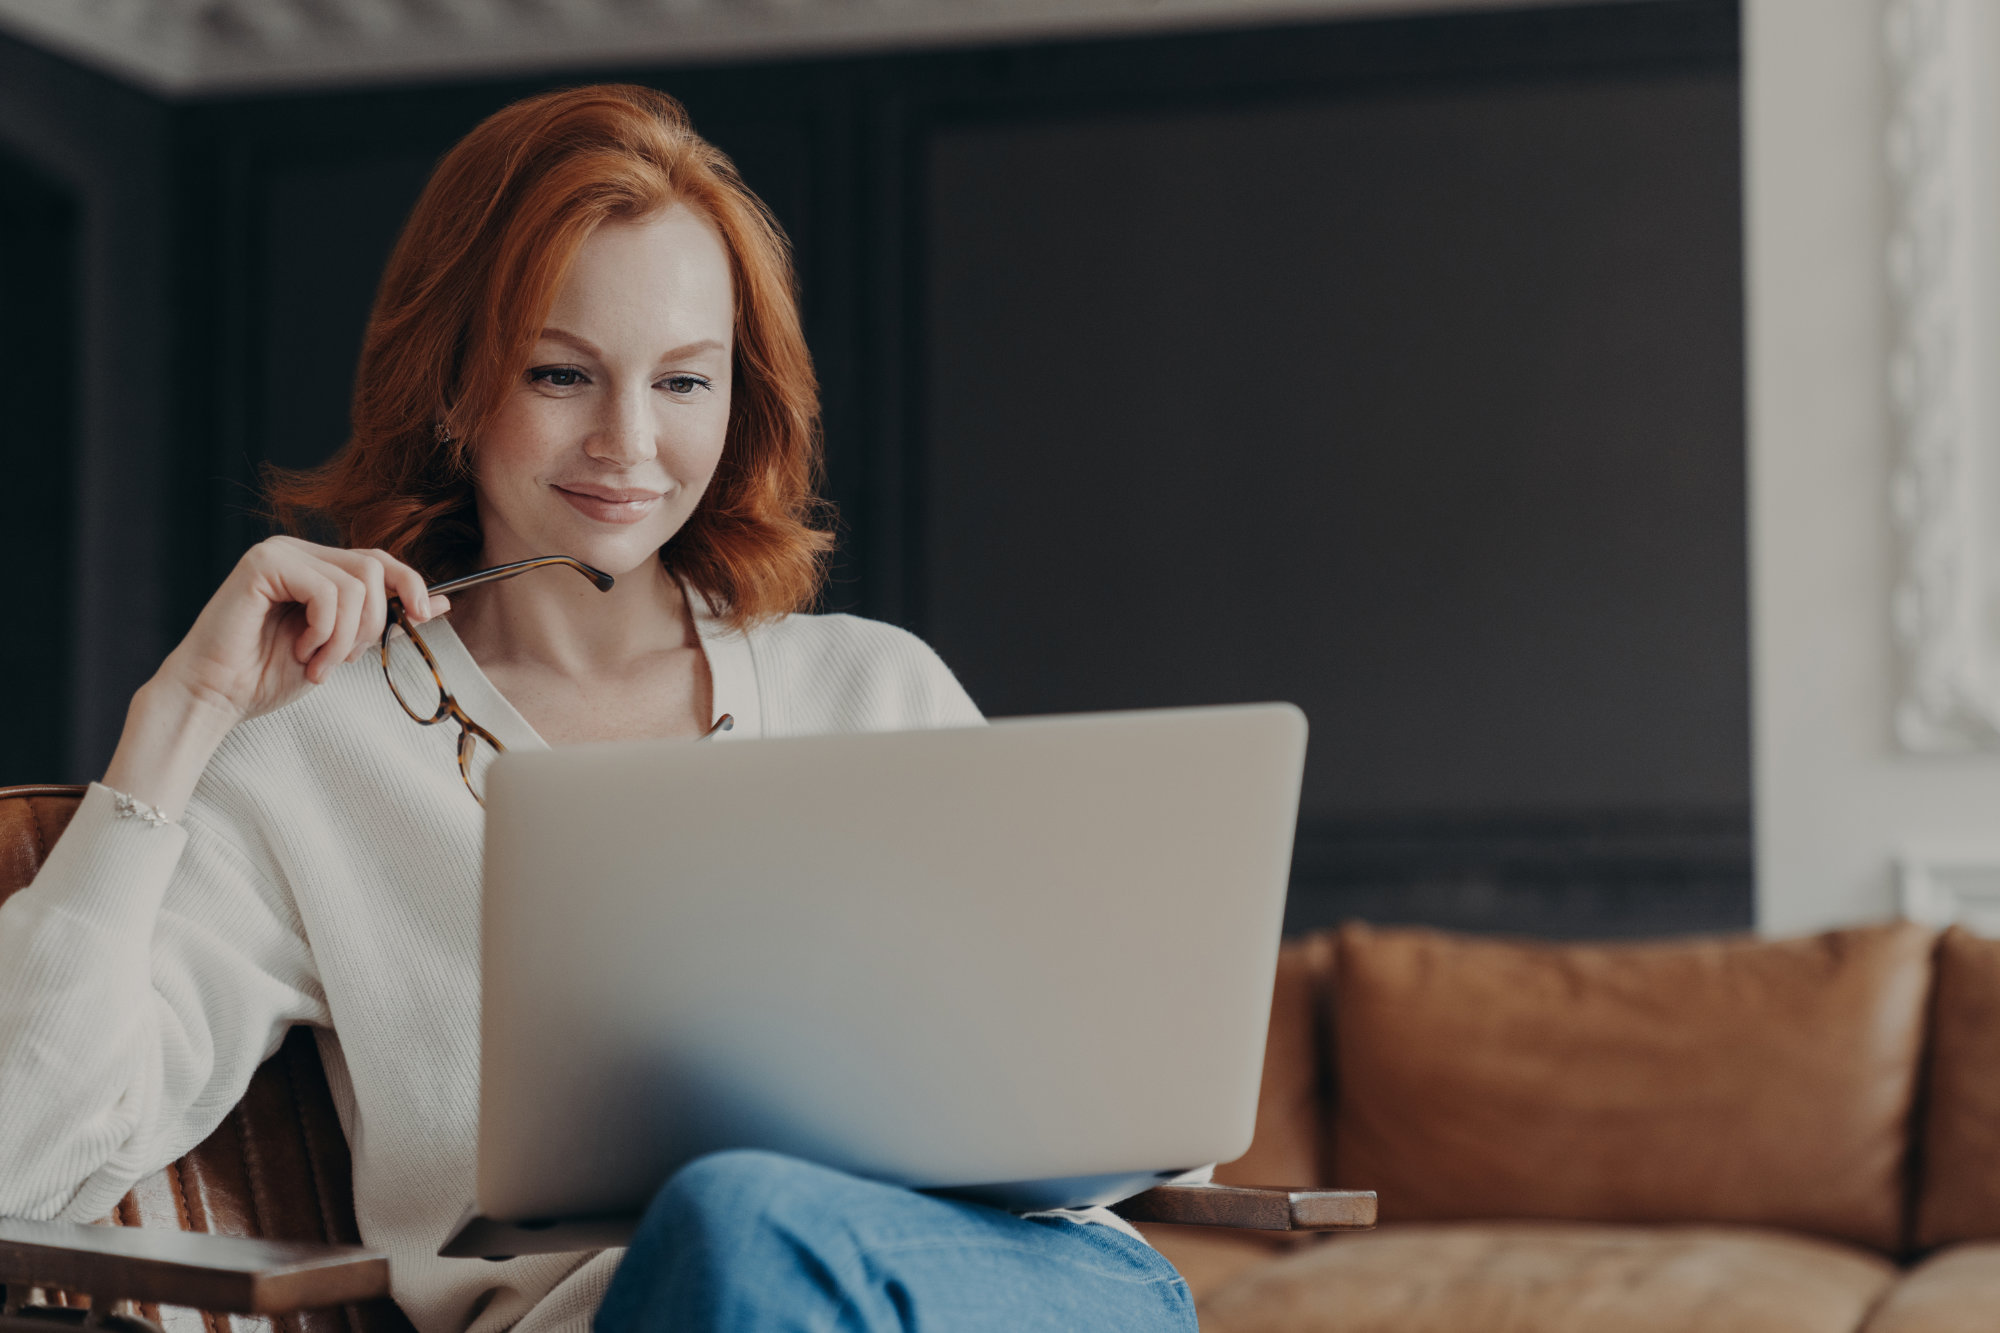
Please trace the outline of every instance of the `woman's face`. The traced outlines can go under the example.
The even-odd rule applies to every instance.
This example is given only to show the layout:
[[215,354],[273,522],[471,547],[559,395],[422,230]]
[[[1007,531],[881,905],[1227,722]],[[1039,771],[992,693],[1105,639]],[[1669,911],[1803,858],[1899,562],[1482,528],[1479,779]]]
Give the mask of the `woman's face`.
[[705,217],[679,204],[644,220],[604,222],[585,240],[555,300],[524,375],[473,448],[476,495],[484,540],[482,563],[494,564],[548,554],[567,554],[620,576],[650,561],[691,515],[711,479],[722,453],[730,409],[734,302],[727,251],[719,233]]

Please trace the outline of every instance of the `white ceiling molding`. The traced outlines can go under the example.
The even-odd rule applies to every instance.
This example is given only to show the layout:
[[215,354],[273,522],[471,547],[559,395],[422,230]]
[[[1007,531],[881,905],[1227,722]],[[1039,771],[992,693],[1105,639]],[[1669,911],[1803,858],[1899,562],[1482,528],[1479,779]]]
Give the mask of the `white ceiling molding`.
[[597,67],[654,65],[1044,38],[1059,38],[1406,12],[1519,7],[1520,0],[0,0],[0,28],[165,95],[183,97]]

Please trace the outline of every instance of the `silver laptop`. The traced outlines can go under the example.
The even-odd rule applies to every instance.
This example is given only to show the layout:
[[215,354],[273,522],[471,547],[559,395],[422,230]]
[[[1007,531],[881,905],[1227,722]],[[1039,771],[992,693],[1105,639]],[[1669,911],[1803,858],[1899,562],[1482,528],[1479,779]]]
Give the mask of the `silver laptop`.
[[976,728],[766,740],[618,743],[505,754],[490,774],[485,858],[483,1058],[475,1204],[440,1253],[495,1256],[620,1244],[673,1169],[703,1152],[732,1147],[772,1148],[873,1178],[1029,1209],[1113,1202],[1185,1169],[1241,1155],[1251,1140],[1306,743],[1304,715],[1282,704],[1019,719]]

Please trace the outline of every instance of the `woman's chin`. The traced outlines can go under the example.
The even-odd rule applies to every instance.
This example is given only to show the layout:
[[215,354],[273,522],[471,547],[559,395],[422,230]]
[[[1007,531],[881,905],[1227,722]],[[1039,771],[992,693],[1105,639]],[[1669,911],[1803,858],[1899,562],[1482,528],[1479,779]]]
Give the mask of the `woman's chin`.
[[569,555],[616,577],[622,577],[656,563],[660,549],[679,529],[678,523],[669,528],[662,525],[646,524],[645,529],[610,533],[586,533],[569,536],[567,547],[554,549],[549,553]]

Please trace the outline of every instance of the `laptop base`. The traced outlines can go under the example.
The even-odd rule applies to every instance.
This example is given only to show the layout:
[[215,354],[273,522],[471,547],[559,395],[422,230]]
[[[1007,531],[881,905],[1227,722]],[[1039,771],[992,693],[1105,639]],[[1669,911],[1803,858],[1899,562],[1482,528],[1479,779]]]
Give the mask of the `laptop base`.
[[[523,1255],[597,1250],[627,1245],[642,1219],[636,1214],[564,1219],[499,1220],[486,1217],[469,1208],[438,1251],[440,1257],[477,1258],[499,1261]],[[1116,1202],[1187,1173],[1185,1168],[1152,1172],[1126,1172],[1045,1180],[927,1189],[919,1192],[970,1201],[1013,1212],[1036,1212],[1059,1208],[1081,1208]]]

